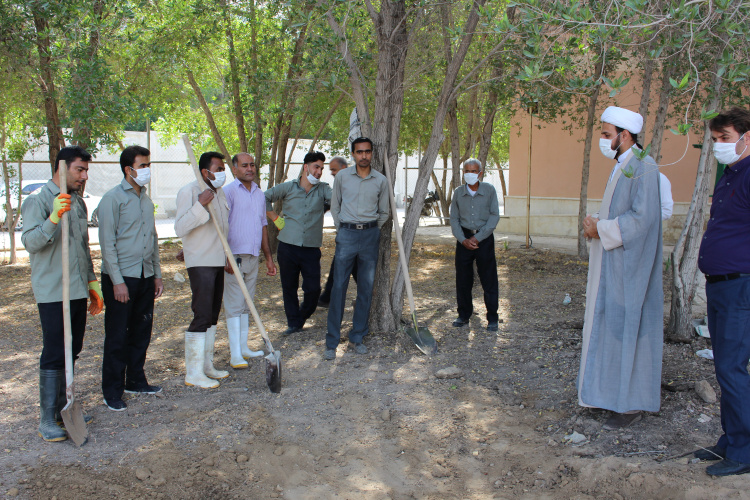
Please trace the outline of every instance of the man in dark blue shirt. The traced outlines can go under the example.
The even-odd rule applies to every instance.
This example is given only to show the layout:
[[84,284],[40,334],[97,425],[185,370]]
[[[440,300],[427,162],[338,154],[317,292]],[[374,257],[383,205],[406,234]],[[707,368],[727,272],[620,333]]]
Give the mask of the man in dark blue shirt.
[[714,142],[713,150],[717,161],[728,165],[715,187],[709,219],[699,253],[699,268],[706,276],[706,289],[709,329],[712,343],[717,380],[721,389],[721,421],[723,433],[715,446],[698,450],[694,454],[697,458],[721,461],[707,468],[707,473],[716,476],[736,475],[750,472],[750,376],[747,367],[750,356],[750,111],[738,107],[717,115],[709,124]]

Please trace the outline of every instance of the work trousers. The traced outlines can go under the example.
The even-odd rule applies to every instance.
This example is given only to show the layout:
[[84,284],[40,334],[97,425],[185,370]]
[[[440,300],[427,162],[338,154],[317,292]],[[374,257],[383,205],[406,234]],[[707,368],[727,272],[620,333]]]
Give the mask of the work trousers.
[[105,309],[105,334],[102,367],[102,390],[105,400],[114,400],[121,399],[125,389],[134,390],[143,388],[148,385],[144,370],[144,366],[152,332],[155,288],[154,277],[123,277],[129,296],[127,304],[117,301],[114,296],[114,285],[107,273],[101,273],[101,284]]
[[[224,272],[224,289],[223,293],[225,314],[227,318],[239,317],[243,314],[250,314],[250,310],[237,279],[234,275]],[[237,262],[243,280],[251,298],[254,300],[259,264],[259,257],[248,254],[237,254],[234,257]]]
[[[64,332],[62,302],[61,302],[37,303],[42,328],[43,342],[43,347],[40,359],[40,370],[65,370]],[[72,353],[74,362],[77,358],[82,349],[86,322],[87,306],[87,298],[70,300],[72,344]]]
[[[499,290],[496,259],[495,255],[494,236],[491,235],[485,239],[480,241],[476,250],[466,249],[461,243],[457,242],[455,257],[456,283],[456,292],[458,311],[458,316],[467,321],[473,313],[473,307],[472,290],[474,282],[474,276],[473,263],[476,262],[477,270],[484,293],[484,300],[487,312],[487,322],[498,322]],[[469,237],[472,235],[465,231],[465,236]]]
[[[335,265],[335,255],[332,260],[329,272],[325,286],[323,291],[320,297],[320,300],[326,303],[330,302],[332,287],[333,289],[333,280]],[[356,260],[355,260],[351,275],[356,284],[357,281],[357,264]]]
[[191,306],[194,316],[192,321],[188,328],[189,332],[205,332],[212,326],[217,324],[221,309],[224,285],[224,267],[191,267],[187,269],[192,293],[192,301]]
[[380,229],[376,226],[366,229],[359,229],[340,228],[337,233],[336,240],[334,280],[327,322],[326,349],[335,349],[340,341],[340,331],[349,279],[356,261],[357,267],[357,297],[354,310],[352,329],[349,334],[349,341],[355,343],[361,343],[364,336],[369,333],[369,319],[375,273],[377,265],[380,233]]
[[[288,244],[280,241],[277,250],[277,261],[279,266],[285,312],[288,326],[294,328],[301,328],[309,317],[315,312],[321,292],[320,283],[320,266],[321,252],[319,247],[304,247]],[[300,274],[302,278],[303,301],[300,306],[298,294]]]
[[723,434],[718,441],[717,446],[726,449],[726,458],[743,463],[750,463],[750,375],[747,368],[750,357],[750,276],[744,276],[737,279],[706,284],[708,324],[713,350],[716,375],[721,390],[720,409]]

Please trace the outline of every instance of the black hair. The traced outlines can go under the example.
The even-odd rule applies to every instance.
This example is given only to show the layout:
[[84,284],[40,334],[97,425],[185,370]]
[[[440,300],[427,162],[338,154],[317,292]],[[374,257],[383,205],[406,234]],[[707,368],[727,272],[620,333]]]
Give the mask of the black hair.
[[56,157],[54,171],[57,172],[61,161],[65,161],[68,168],[69,168],[72,162],[78,159],[87,162],[91,161],[92,157],[83,147],[77,145],[75,146],[68,146],[61,148]]
[[309,152],[305,155],[303,162],[305,164],[314,163],[312,162],[320,161],[325,162],[326,158],[324,153],[317,151]]
[[132,167],[135,161],[136,156],[150,156],[150,152],[147,148],[137,145],[132,145],[125,148],[122,152],[120,156],[120,163],[124,176],[125,174],[125,167]]
[[219,159],[223,161],[225,159],[224,155],[218,152],[213,151],[209,151],[204,153],[201,155],[198,163],[199,167],[199,170],[204,170],[202,169],[210,170],[211,160],[215,158]]
[[731,126],[741,135],[749,131],[750,129],[750,111],[738,107],[734,107],[729,110],[721,113],[709,121],[709,127],[711,131],[719,131],[727,128]]
[[348,167],[348,161],[344,158],[340,156],[335,156],[329,160],[329,165],[333,163],[338,163],[344,167]]
[[253,162],[255,160],[254,156],[252,154],[245,152],[241,152],[236,154],[231,158],[232,165],[236,168],[238,166],[239,160],[238,161],[239,156],[243,155],[247,155],[253,158]]
[[355,150],[355,146],[360,143],[364,143],[366,142],[370,144],[372,150],[374,146],[373,143],[369,138],[365,137],[358,137],[352,142],[351,147],[352,154]]
[[[635,144],[639,149],[643,150],[643,146],[640,145],[638,141],[638,134],[632,133],[632,132],[628,130],[629,133]],[[618,134],[619,134],[625,130],[627,130],[626,129],[615,126],[615,128]]]

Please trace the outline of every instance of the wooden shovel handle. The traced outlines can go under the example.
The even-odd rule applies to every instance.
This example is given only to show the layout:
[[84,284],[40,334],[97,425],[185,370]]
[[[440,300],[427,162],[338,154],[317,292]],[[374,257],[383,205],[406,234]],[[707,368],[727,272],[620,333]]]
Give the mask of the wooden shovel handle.
[[384,167],[388,183],[390,201],[396,236],[399,253],[400,263],[404,273],[404,278],[405,286],[408,298],[415,330],[419,329],[418,328],[415,305],[410,277],[406,260],[403,242],[398,220],[398,216],[393,189],[390,172],[389,162],[387,152],[384,156]]
[[[68,402],[72,402],[74,398],[73,389],[74,378],[72,348],[72,334],[70,304],[70,278],[69,255],[69,228],[70,224],[69,213],[67,211],[63,213],[60,223],[62,252],[62,305],[63,315],[65,362],[66,386],[66,395]],[[60,194],[67,194],[67,163],[62,160],[58,166],[60,189]]]
[[[217,216],[211,202],[207,207],[216,230],[223,247],[229,263],[237,280],[246,302],[263,339],[270,353],[275,352],[259,315],[250,296],[227,240],[219,224]],[[183,141],[199,185],[203,189],[209,188],[205,183],[199,169],[190,140],[187,135],[183,135]]]

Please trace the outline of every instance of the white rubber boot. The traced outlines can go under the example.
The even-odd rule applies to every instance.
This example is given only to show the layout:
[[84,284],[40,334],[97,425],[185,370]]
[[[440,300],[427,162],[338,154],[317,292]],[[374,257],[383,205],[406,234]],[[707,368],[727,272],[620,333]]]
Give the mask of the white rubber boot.
[[240,346],[243,358],[247,359],[257,357],[263,356],[265,354],[263,350],[255,351],[251,350],[248,346],[249,324],[249,314],[242,314],[240,317]]
[[219,382],[209,378],[204,374],[203,367],[205,352],[205,344],[206,332],[185,332],[185,363],[186,369],[185,384],[189,386],[194,386],[204,388],[215,388],[219,386]]
[[242,351],[240,347],[240,323],[241,319],[239,315],[236,317],[228,318],[226,319],[230,349],[230,364],[232,368],[239,369],[248,368],[248,364],[242,355]]
[[203,370],[206,376],[213,379],[222,379],[229,376],[229,372],[227,371],[215,369],[213,364],[215,345],[216,324],[214,325],[207,330],[204,349],[204,353]]

